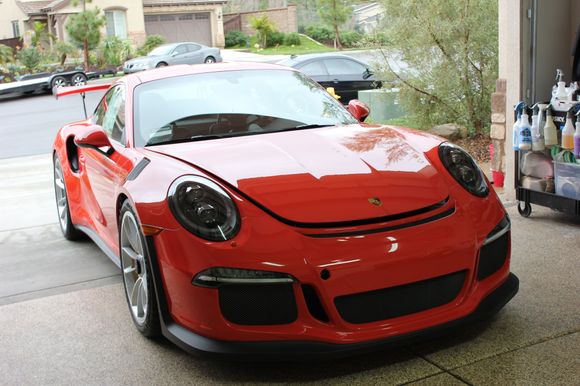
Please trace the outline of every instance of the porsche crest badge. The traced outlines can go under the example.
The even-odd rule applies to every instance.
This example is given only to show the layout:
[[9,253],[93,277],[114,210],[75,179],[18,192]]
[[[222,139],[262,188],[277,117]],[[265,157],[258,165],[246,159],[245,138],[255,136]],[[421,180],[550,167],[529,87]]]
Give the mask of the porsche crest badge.
[[372,204],[376,206],[380,206],[382,205],[382,201],[378,198],[376,197],[367,198],[369,199],[367,200]]

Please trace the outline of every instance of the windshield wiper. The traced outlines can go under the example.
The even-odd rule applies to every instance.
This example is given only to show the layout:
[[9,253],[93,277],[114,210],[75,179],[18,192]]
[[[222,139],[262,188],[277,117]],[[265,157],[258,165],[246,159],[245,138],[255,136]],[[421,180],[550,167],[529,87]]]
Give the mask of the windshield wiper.
[[302,124],[304,125],[300,125],[292,127],[280,129],[272,131],[273,132],[279,132],[297,130],[307,129],[316,128],[320,128],[334,126],[334,124]]

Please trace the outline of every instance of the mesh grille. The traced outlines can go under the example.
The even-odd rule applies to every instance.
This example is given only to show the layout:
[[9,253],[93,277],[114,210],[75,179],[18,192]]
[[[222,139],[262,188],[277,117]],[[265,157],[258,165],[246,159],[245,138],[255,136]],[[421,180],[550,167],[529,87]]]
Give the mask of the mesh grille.
[[222,314],[230,322],[242,325],[272,325],[292,323],[297,319],[297,309],[292,284],[232,284],[219,287],[219,302]]
[[345,321],[356,324],[373,322],[397,317],[423,311],[449,303],[457,297],[463,285],[467,270],[405,285],[338,297],[334,301],[338,312]]
[[482,280],[486,278],[499,270],[505,263],[507,256],[510,234],[512,232],[508,232],[497,239],[481,248],[480,253],[477,275],[477,280]]

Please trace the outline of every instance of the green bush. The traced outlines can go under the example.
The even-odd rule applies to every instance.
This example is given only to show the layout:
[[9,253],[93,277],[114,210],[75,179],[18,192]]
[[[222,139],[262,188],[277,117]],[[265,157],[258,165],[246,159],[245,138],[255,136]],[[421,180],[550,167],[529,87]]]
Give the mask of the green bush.
[[315,40],[325,43],[332,42],[334,39],[334,32],[330,28],[323,26],[319,26],[313,25],[305,28],[305,34]]
[[285,37],[284,41],[284,45],[288,46],[292,46],[292,45],[296,46],[301,44],[300,35],[297,33],[288,33]]
[[28,71],[33,72],[39,65],[41,63],[42,57],[40,53],[36,48],[31,47],[29,48],[25,48],[20,50],[16,55],[21,64],[25,66]]
[[144,56],[146,55],[155,48],[165,43],[166,42],[165,38],[159,35],[148,35],[145,42],[142,46],[138,48],[137,52],[136,52],[138,56]]
[[233,47],[242,46],[240,47],[245,47],[249,41],[249,37],[247,35],[240,31],[231,31],[225,34],[225,46],[226,48]]
[[129,40],[124,40],[116,36],[108,36],[103,42],[101,49],[104,61],[107,66],[117,67],[123,64],[124,61],[130,56],[131,52],[131,46]]
[[270,37],[276,30],[275,26],[269,19],[265,14],[261,17],[255,17],[250,20],[251,27],[257,32],[257,39],[261,48],[266,48],[268,45],[268,41]]
[[266,43],[266,47],[273,47],[277,46],[282,45],[284,44],[285,38],[286,35],[282,32],[272,32],[267,36]]
[[12,62],[13,58],[13,52],[12,48],[3,44],[0,44],[0,65],[8,64],[8,63]]
[[340,40],[343,46],[346,47],[353,47],[357,45],[363,39],[363,35],[355,31],[345,31],[340,33]]

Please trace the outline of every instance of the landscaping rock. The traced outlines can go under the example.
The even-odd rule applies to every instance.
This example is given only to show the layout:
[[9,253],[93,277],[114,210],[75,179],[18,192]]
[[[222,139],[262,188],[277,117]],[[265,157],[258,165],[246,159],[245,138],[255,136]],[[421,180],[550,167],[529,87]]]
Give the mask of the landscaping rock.
[[466,127],[451,123],[439,125],[432,128],[429,132],[433,134],[437,135],[450,140],[454,140],[463,138],[467,138],[468,131]]

